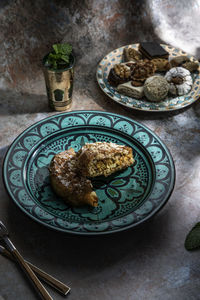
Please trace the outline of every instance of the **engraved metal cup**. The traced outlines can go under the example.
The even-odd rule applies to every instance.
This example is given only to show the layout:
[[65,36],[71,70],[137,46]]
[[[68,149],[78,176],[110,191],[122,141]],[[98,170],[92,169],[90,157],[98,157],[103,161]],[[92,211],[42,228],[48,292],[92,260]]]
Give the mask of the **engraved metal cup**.
[[45,81],[49,106],[53,109],[57,111],[64,111],[70,109],[72,101],[73,84],[74,72],[74,64],[75,60],[73,55],[71,55],[70,59],[70,63],[69,67],[62,69],[57,70],[53,70],[48,67],[45,66],[45,62],[47,57],[47,54],[43,59],[43,70]]

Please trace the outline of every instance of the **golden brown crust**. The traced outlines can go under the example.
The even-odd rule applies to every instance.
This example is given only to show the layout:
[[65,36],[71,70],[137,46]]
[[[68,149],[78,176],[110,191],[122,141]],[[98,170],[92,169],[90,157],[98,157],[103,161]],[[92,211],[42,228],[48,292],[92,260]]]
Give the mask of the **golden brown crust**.
[[94,177],[102,175],[107,176],[117,171],[124,169],[133,164],[134,160],[132,150],[131,148],[123,145],[119,145],[112,143],[100,142],[96,142],[98,143],[85,144],[82,148],[77,154],[78,158],[78,163],[81,173],[86,176],[90,177]]
[[189,62],[185,62],[182,66],[183,67],[190,71],[191,72],[198,70],[199,66],[199,62],[197,61],[187,61]]
[[92,183],[86,176],[91,177],[102,175],[107,176],[119,170],[121,170],[131,165],[134,161],[131,147],[129,147],[112,143],[106,143],[96,142],[98,143],[85,144],[79,152],[77,153],[71,148],[55,155],[52,160],[49,167],[51,184],[56,194],[63,198],[66,202],[75,206],[80,206],[86,204],[96,207],[98,204],[98,199],[96,194],[93,190]]
[[131,75],[130,66],[127,65],[123,63],[119,64],[115,64],[113,68],[111,68],[108,77],[108,81],[111,85],[116,86],[119,84],[123,83],[128,81]]
[[138,51],[133,48],[129,47],[130,48],[124,48],[124,60],[127,61],[138,61],[142,59],[142,54]]
[[177,67],[182,66],[182,64],[186,63],[184,62],[188,62],[190,61],[189,57],[188,57],[184,55],[180,56],[178,56],[174,57],[173,56],[170,60],[171,69],[173,67]]
[[143,81],[137,80],[132,80],[131,83],[131,85],[136,87],[140,87],[144,85],[144,81],[142,80]]
[[156,71],[160,72],[167,71],[171,68],[170,64],[168,60],[168,59],[159,58],[155,58],[151,60],[152,64],[153,62],[156,67]]
[[144,82],[146,79],[154,74],[156,69],[155,65],[149,60],[142,60],[136,63],[132,66],[132,74],[131,79],[134,81],[140,81]]
[[75,206],[79,206],[81,205],[88,204],[94,207],[98,205],[98,199],[96,193],[92,189],[92,184],[90,180],[80,174],[77,169],[77,159],[75,151],[71,147],[70,149],[55,155],[52,160],[49,167],[51,184],[55,192],[67,202]]

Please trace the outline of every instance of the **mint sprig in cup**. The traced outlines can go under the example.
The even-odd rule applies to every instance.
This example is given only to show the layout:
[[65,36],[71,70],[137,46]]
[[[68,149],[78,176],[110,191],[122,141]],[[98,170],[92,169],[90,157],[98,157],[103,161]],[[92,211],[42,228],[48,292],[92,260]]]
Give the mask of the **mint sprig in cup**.
[[69,66],[70,62],[70,60],[72,53],[72,45],[68,43],[63,43],[65,44],[55,44],[52,46],[53,50],[54,51],[50,52],[46,58],[45,65],[46,66],[48,67],[56,70],[63,69]]
[[49,106],[53,109],[57,111],[63,111],[67,110],[71,107],[73,86],[74,70],[74,63],[75,59],[72,53],[72,45],[68,43],[58,44],[52,44],[52,51],[46,55],[43,59],[43,64],[44,68],[43,68],[46,86],[48,101],[49,99]]

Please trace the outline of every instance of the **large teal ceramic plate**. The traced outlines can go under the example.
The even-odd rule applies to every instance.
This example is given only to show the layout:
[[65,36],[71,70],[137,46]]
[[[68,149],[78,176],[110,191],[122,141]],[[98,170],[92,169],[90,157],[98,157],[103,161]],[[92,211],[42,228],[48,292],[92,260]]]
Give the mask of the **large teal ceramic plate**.
[[[12,199],[27,215],[44,225],[57,230],[69,233],[87,235],[106,234],[121,231],[137,225],[152,217],[168,200],[173,190],[175,179],[175,171],[172,157],[163,142],[150,130],[143,125],[123,116],[110,113],[94,111],[77,111],[55,115],[42,120],[25,130],[11,145],[4,159],[3,173],[5,185]],[[134,165],[107,178],[100,177],[93,180],[93,185],[99,198],[99,204],[97,208],[86,207],[76,208],[70,207],[61,199],[54,194],[50,185],[48,167],[51,160],[54,155],[71,147],[78,151],[84,143],[91,143],[96,141],[105,142],[112,142],[132,147],[135,159]]]
[[[115,64],[123,62],[123,52],[124,48],[132,47],[137,50],[139,45],[140,44],[131,44],[114,50],[105,56],[98,65],[96,74],[98,83],[103,92],[114,101],[128,108],[134,109],[142,111],[149,111],[160,112],[177,110],[185,107],[190,105],[199,99],[200,95],[200,66],[197,72],[192,73],[193,81],[193,86],[191,91],[187,94],[183,96],[173,97],[169,97],[164,100],[160,102],[152,102],[148,101],[145,97],[141,99],[137,99],[125,96],[117,92],[116,88],[111,86],[108,82],[107,78],[110,70]],[[168,45],[161,44],[162,47],[166,49],[169,53],[169,55],[174,57],[176,56],[187,55],[192,60],[197,60],[193,57],[180,49],[172,47]]]

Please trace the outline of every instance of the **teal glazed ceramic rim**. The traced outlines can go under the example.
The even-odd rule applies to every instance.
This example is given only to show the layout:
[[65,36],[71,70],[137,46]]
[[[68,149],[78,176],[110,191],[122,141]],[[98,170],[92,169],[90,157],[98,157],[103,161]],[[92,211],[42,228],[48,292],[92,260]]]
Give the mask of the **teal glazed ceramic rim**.
[[[166,146],[155,133],[142,124],[122,115],[99,111],[72,111],[51,116],[32,125],[19,135],[10,146],[5,156],[3,166],[3,177],[5,186],[11,198],[24,213],[41,224],[53,229],[64,232],[81,235],[94,235],[109,234],[129,229],[138,225],[152,217],[165,205],[173,190],[175,182],[175,169],[172,157]],[[75,208],[69,206],[53,192],[50,184],[48,167],[53,155],[72,147],[76,152],[86,143],[97,142],[114,142],[132,147],[135,160],[133,166],[106,178],[102,177],[95,178],[92,182],[99,199],[99,204],[97,208],[85,207]]]
[[[102,91],[111,99],[117,103],[131,109],[142,111],[157,112],[167,112],[176,110],[187,107],[198,100],[200,96],[200,63],[198,70],[195,72],[191,73],[193,80],[193,85],[191,91],[187,94],[182,96],[174,97],[169,96],[164,100],[160,102],[153,102],[147,101],[144,97],[140,99],[132,98],[118,93],[115,87],[113,87],[109,84],[107,79],[109,74],[110,69],[116,64],[123,62],[123,54],[124,48],[131,47],[138,50],[139,43],[124,46],[116,49],[107,54],[100,62],[97,67],[96,76],[98,84]],[[168,52],[170,57],[186,55],[192,60],[198,61],[194,57],[185,52],[178,48],[173,47],[165,44],[160,45]]]

